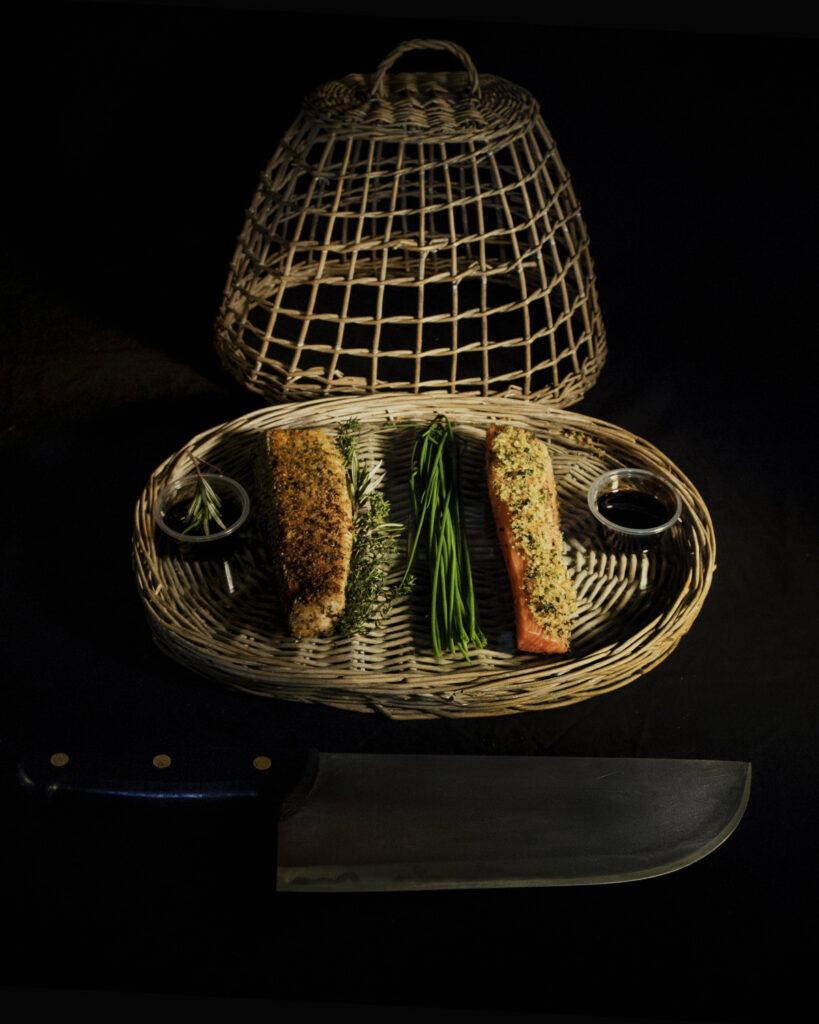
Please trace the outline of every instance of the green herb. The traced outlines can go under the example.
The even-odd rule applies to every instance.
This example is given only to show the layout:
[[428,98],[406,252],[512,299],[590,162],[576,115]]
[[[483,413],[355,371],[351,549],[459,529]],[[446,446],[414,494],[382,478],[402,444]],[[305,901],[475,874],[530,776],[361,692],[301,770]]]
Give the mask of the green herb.
[[409,574],[417,552],[420,538],[424,537],[429,559],[430,589],[430,622],[433,650],[436,657],[441,657],[445,650],[460,651],[469,662],[469,647],[481,649],[488,643],[480,628],[464,522],[460,486],[460,462],[458,444],[451,423],[445,415],[439,414],[418,436],[413,446],[410,485],[415,531],[405,576]]
[[188,505],[186,516],[187,527],[181,532],[185,534],[196,531],[209,536],[211,532],[211,523],[215,522],[221,529],[225,529],[225,524],[221,517],[221,499],[207,479],[202,474],[197,460],[191,451],[191,456],[198,479],[193,497]]
[[390,586],[389,575],[398,553],[397,535],[403,530],[403,525],[389,521],[390,504],[379,488],[383,481],[382,462],[369,469],[361,462],[359,451],[360,421],[352,418],[338,428],[335,441],[344,461],[347,472],[347,484],[352,506],[354,533],[344,612],[338,627],[340,635],[349,636],[365,632],[382,624],[391,612],[395,601],[410,591],[414,583],[413,577],[406,572],[399,584]]
[[347,485],[354,517],[362,510],[379,485],[383,476],[381,472],[382,462],[377,463],[371,471],[362,464],[359,454],[359,442],[360,422],[353,417],[338,428],[335,439],[336,444],[341,454],[347,470]]

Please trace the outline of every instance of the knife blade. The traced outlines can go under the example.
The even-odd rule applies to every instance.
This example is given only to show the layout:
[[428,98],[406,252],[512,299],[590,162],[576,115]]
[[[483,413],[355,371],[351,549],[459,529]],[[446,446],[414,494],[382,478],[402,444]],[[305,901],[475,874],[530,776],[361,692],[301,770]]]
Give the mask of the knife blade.
[[750,796],[751,766],[748,762],[683,759],[428,754],[420,755],[284,751],[253,757],[229,749],[182,756],[155,755],[99,768],[86,759],[66,755],[30,756],[17,761],[17,778],[24,791],[53,800],[78,796],[145,801],[172,806],[183,800],[214,806],[248,799],[270,809],[269,825],[277,830],[277,890],[283,892],[396,891],[607,884],[646,879],[682,869],[714,851],[734,832],[744,813]]

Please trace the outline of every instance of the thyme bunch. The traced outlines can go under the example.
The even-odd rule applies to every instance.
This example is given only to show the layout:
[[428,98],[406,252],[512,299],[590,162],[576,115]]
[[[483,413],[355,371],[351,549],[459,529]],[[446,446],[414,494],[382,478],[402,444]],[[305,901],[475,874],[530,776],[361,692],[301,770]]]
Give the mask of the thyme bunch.
[[403,531],[402,524],[389,521],[390,505],[380,488],[384,478],[382,461],[369,468],[361,461],[359,449],[360,422],[354,418],[341,425],[336,432],[335,441],[346,467],[348,492],[352,503],[354,532],[344,612],[338,627],[340,635],[349,636],[366,632],[381,625],[390,614],[396,600],[411,590],[415,579],[406,572],[399,584],[391,586],[389,580],[390,572],[398,552],[397,535]]

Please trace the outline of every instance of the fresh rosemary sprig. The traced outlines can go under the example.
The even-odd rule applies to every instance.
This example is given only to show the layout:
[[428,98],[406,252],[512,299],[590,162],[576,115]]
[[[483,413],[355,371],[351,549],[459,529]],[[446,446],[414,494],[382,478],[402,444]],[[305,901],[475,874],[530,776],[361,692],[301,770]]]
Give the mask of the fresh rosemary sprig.
[[363,509],[371,495],[376,491],[383,479],[382,463],[380,461],[370,470],[361,462],[359,454],[359,440],[360,422],[353,417],[338,428],[335,440],[344,461],[347,471],[347,485],[354,517]]
[[347,484],[352,506],[354,533],[344,612],[338,627],[340,635],[349,636],[366,632],[382,624],[391,612],[395,601],[411,590],[415,579],[407,572],[398,585],[389,586],[389,574],[398,552],[397,535],[403,531],[402,524],[389,521],[390,504],[380,489],[383,479],[383,469],[380,461],[369,470],[362,462],[359,453],[359,421],[353,417],[337,429],[335,440],[347,469]]
[[186,518],[187,525],[182,532],[186,534],[195,531],[200,532],[207,536],[211,534],[211,523],[215,522],[221,529],[225,529],[225,524],[221,516],[221,499],[207,479],[202,475],[197,458],[190,452],[198,479],[194,494],[187,507]]
[[465,533],[460,485],[460,463],[458,445],[451,423],[445,415],[439,413],[418,436],[413,446],[410,485],[415,531],[406,571],[409,575],[417,552],[420,538],[424,536],[429,559],[430,593],[430,622],[433,650],[436,657],[441,657],[445,650],[460,651],[469,662],[469,647],[480,649],[488,644],[479,624],[470,560]]

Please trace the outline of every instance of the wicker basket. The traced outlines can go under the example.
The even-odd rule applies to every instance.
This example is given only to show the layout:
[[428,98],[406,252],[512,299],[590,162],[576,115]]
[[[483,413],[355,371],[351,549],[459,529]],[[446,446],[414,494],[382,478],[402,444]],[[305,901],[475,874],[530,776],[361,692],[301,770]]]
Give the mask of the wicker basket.
[[[199,435],[155,471],[136,505],[133,552],[138,587],[155,640],[167,654],[196,673],[245,692],[403,718],[490,716],[544,709],[580,701],[624,685],[652,669],[671,653],[696,617],[709,589],[715,566],[715,542],[710,516],[695,488],[668,459],[647,442],[615,426],[582,415],[516,399],[402,395],[331,399],[268,407]],[[164,483],[191,470],[189,451],[244,483],[256,507],[253,456],[261,432],[266,428],[320,426],[330,429],[353,416],[369,426],[431,419],[438,411],[448,414],[463,444],[467,528],[481,624],[489,643],[467,663],[460,655],[435,658],[430,645],[423,587],[401,601],[380,631],[345,639],[330,638],[296,641],[288,635],[260,525],[252,516],[228,574],[223,563],[189,562],[162,544],[165,536],[155,529],[151,509]],[[496,539],[483,472],[483,443],[488,422],[508,422],[531,429],[549,444],[555,466],[567,557],[578,593],[579,609],[569,654],[547,657],[517,652],[508,580]],[[604,543],[586,504],[587,485],[603,471],[625,463],[652,469],[669,477],[683,498],[683,514],[663,545],[644,558]],[[395,517],[409,523],[407,476],[412,429],[365,430],[362,453],[367,460],[383,458],[387,473],[385,487]]]
[[[233,257],[215,330],[215,346],[224,365],[242,384],[271,402],[345,395],[446,390],[450,393],[544,399],[561,408],[576,402],[596,380],[607,352],[586,228],[568,175],[531,93],[499,77],[478,74],[467,52],[449,41],[412,39],[393,50],[371,75],[352,74],[320,87],[308,97],[263,174]],[[438,73],[388,73],[396,60],[412,49],[448,50],[464,69]]]

